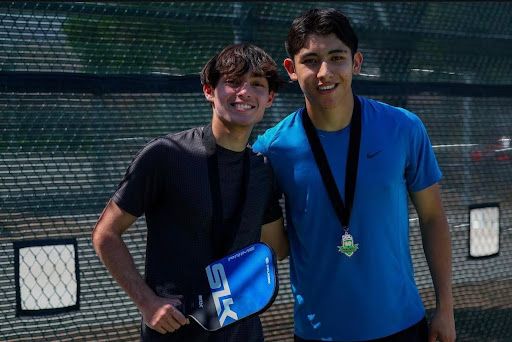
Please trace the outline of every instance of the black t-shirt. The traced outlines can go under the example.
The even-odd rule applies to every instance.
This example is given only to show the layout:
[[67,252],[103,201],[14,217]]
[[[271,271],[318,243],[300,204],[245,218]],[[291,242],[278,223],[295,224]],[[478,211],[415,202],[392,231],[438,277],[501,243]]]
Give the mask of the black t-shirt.
[[[184,296],[186,298],[205,291],[202,287],[208,283],[197,280],[204,275],[206,265],[214,261],[211,241],[213,208],[202,128],[193,129],[156,138],[138,152],[113,196],[113,200],[124,210],[137,217],[145,214],[148,231],[147,240],[145,277],[147,283],[159,296],[166,297]],[[262,224],[274,221],[282,216],[282,210],[273,190],[273,177],[272,170],[265,157],[258,153],[250,151],[250,175],[241,224],[226,255],[260,240]],[[251,317],[214,333],[207,333],[194,323],[183,327],[174,333],[162,335],[142,324],[141,341],[263,341],[259,317]],[[239,188],[242,184],[243,154],[223,149],[217,145],[217,153],[223,210],[227,218],[233,215],[240,200]]]

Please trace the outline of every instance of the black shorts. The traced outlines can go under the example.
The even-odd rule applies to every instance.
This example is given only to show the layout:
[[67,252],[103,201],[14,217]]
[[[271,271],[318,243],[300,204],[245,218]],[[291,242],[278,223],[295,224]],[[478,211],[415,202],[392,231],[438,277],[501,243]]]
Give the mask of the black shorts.
[[[414,325],[406,329],[392,335],[382,338],[371,340],[365,342],[427,342],[428,338],[428,324],[425,316],[423,319]],[[318,340],[305,340],[295,335],[293,340],[296,342],[323,342]],[[345,342],[350,342],[348,341],[342,341]]]

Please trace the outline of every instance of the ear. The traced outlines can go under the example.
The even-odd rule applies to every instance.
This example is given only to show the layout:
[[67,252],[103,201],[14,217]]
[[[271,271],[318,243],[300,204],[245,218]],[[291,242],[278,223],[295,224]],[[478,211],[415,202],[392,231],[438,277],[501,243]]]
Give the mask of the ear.
[[283,65],[287,71],[287,72],[289,76],[292,81],[297,81],[298,79],[295,70],[294,64],[291,58],[286,58],[283,63]]
[[203,92],[205,96],[208,101],[213,102],[214,95],[213,92],[213,88],[211,85],[207,84],[206,84],[204,85],[203,86]]
[[355,75],[359,75],[363,61],[363,57],[361,53],[360,52],[356,52],[353,59],[353,74]]
[[270,108],[272,104],[275,97],[275,93],[276,92],[272,91],[269,93],[269,97],[266,105],[265,108]]

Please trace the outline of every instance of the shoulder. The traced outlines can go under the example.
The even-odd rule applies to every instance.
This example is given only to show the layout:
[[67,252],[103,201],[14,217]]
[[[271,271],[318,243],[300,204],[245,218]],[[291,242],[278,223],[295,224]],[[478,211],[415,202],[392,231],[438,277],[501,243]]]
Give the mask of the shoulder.
[[177,142],[185,143],[198,142],[202,141],[203,135],[203,131],[202,127],[195,127],[186,130],[172,133],[166,135],[158,138],[164,143]]
[[152,150],[167,150],[177,146],[186,146],[190,144],[196,143],[200,143],[202,140],[202,130],[200,127],[197,127],[186,130],[172,133],[154,138],[146,144],[145,148]]
[[361,105],[363,116],[369,122],[376,121],[379,125],[383,121],[391,121],[393,124],[409,126],[421,126],[422,124],[421,120],[418,115],[404,108],[393,106],[389,104],[360,96],[357,97],[361,100]]
[[270,147],[278,141],[293,141],[298,128],[302,131],[302,123],[301,119],[304,108],[300,108],[290,114],[279,122],[274,126],[268,129],[261,135],[259,135],[256,141],[253,146],[254,150],[263,152],[265,154]]
[[161,159],[164,155],[171,158],[174,153],[192,149],[196,146],[201,146],[202,136],[202,131],[199,127],[156,137],[145,144],[137,153],[134,159],[138,160],[141,159],[148,161],[155,159]]

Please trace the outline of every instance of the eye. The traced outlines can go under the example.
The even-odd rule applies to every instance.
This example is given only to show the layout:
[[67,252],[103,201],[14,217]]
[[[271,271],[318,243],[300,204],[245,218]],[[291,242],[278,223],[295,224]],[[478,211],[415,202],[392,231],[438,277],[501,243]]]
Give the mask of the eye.
[[231,86],[237,86],[239,83],[240,82],[236,79],[227,79],[226,78],[225,83]]
[[316,60],[312,58],[307,59],[303,60],[303,63],[306,64],[315,64],[316,62]]
[[267,82],[266,78],[258,75],[259,76],[253,77],[251,77],[250,82],[251,85],[255,87],[262,87],[266,88],[267,86]]

